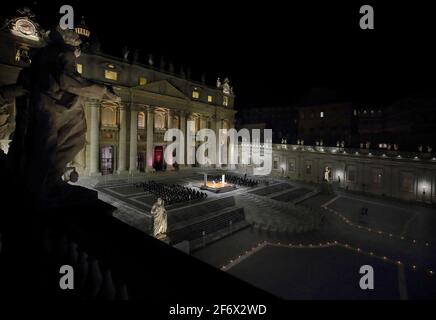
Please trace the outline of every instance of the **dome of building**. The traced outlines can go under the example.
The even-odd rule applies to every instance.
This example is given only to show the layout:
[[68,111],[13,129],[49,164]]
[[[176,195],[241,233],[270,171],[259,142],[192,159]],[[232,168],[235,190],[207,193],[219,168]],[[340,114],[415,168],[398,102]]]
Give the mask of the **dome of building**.
[[86,39],[89,39],[91,34],[91,33],[87,25],[86,25],[84,17],[82,16],[80,23],[75,26],[75,32],[80,36]]

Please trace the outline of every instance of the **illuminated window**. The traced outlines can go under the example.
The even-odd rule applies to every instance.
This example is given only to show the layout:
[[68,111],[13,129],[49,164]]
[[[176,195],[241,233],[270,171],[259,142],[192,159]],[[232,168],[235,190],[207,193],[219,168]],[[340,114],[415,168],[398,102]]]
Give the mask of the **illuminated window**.
[[139,84],[140,86],[148,84],[147,83],[147,79],[144,77],[139,77]]
[[213,97],[210,95],[208,95],[208,102],[211,103],[213,102]]
[[105,78],[110,80],[117,81],[118,75],[116,71],[110,70],[105,70]]
[[157,129],[165,129],[166,125],[165,124],[165,115],[163,113],[159,112],[155,112],[154,117],[154,128]]
[[101,111],[101,122],[102,126],[112,127],[116,126],[116,114],[115,110],[111,107],[103,107]]
[[295,172],[295,160],[290,160],[288,163],[288,171],[291,172]]
[[83,73],[83,65],[81,64],[77,64],[76,67],[78,73],[81,74]]
[[223,104],[224,106],[228,106],[229,101],[228,96],[223,96]]
[[138,128],[140,129],[144,129],[145,127],[145,116],[144,112],[139,112],[138,115]]
[[193,91],[192,92],[192,97],[195,99],[199,99],[199,92],[195,90]]
[[274,158],[273,163],[273,169],[277,170],[278,168],[279,170],[279,166],[278,164],[279,160],[278,158]]
[[320,113],[320,117],[323,118],[324,116],[324,112],[321,111]]

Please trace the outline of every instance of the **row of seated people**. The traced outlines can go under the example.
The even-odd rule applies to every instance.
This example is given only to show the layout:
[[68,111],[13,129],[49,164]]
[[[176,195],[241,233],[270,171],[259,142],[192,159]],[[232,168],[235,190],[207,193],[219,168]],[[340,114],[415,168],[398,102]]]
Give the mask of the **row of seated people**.
[[[226,174],[225,177],[225,182],[241,186],[252,187],[256,186],[260,183],[259,182],[258,180],[252,179],[247,178],[247,175],[241,176],[233,175],[229,174],[231,175]],[[209,182],[210,181],[221,181],[221,176],[212,176],[208,177]]]
[[159,197],[163,200],[166,205],[172,205],[172,204],[195,200],[203,199],[207,197],[207,193],[196,190],[193,188],[183,186],[175,184],[166,184],[160,183],[153,181],[145,181],[147,182],[142,182],[135,185],[136,187],[141,188],[145,191],[151,193],[157,197]]

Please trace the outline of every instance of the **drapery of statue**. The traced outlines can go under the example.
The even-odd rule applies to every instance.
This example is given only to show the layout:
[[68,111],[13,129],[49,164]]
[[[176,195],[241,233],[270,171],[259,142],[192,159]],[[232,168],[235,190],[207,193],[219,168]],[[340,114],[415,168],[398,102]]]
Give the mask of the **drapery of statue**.
[[166,210],[164,206],[163,200],[160,198],[158,198],[155,204],[152,206],[151,213],[153,220],[153,236],[157,238],[158,239],[163,239],[167,238],[167,215]]
[[55,190],[60,186],[64,185],[61,178],[66,166],[85,145],[86,124],[84,110],[84,103],[86,99],[120,101],[119,97],[115,94],[111,88],[82,78],[76,69],[76,59],[80,54],[80,37],[72,30],[63,30],[58,26],[48,33],[47,45],[39,49],[32,57],[31,65],[20,72],[16,85],[0,88],[1,101],[9,102],[14,98],[18,98],[15,130],[10,147],[7,161],[11,176],[29,191],[37,193],[41,190]]

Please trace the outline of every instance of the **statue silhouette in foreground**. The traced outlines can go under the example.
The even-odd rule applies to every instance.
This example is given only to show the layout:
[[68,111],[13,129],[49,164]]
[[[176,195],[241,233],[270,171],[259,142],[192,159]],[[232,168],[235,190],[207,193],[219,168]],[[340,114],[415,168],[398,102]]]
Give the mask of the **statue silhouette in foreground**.
[[86,123],[83,105],[86,99],[120,101],[111,88],[92,82],[81,77],[76,68],[76,59],[80,54],[81,38],[72,30],[63,30],[58,26],[49,33],[46,46],[38,50],[33,57],[31,65],[20,72],[16,85],[12,85],[0,88],[1,101],[10,101],[14,98],[20,99],[21,103],[17,103],[16,127],[14,132],[7,159],[7,171],[14,182],[18,183],[20,188],[32,194],[54,197],[67,185],[62,181],[62,176],[67,165],[85,145]]

